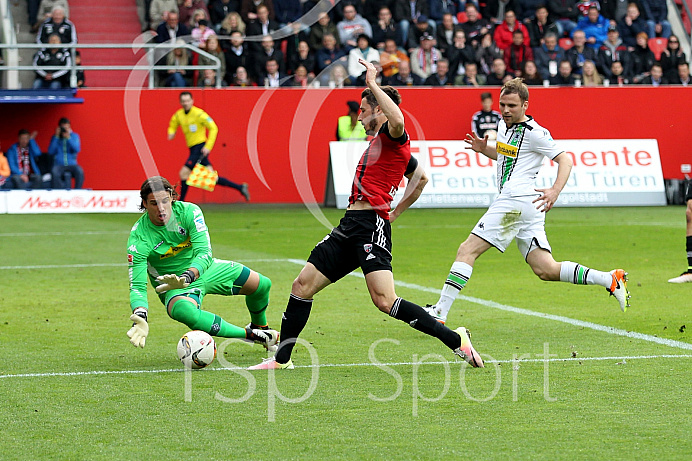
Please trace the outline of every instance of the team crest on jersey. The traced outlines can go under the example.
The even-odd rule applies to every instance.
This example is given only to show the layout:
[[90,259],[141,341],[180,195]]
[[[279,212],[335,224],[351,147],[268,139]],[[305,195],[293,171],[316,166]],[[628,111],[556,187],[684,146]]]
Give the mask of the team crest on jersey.
[[178,232],[180,235],[184,235],[186,234],[186,230],[181,226],[178,226]]
[[363,245],[364,250],[366,253],[370,253],[373,245],[370,243]]
[[513,158],[517,158],[518,148],[515,146],[510,145],[498,141],[496,144],[496,150],[498,154],[501,154],[507,157]]

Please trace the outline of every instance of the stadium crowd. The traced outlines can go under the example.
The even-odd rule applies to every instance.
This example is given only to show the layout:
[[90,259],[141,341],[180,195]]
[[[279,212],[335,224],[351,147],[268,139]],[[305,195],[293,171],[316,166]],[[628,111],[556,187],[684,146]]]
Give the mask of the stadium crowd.
[[[499,85],[516,76],[525,78],[528,85],[569,86],[691,84],[689,67],[678,38],[671,33],[666,0],[533,0],[343,0],[328,11],[320,12],[316,23],[308,27],[300,20],[307,12],[314,16],[323,3],[313,0],[142,0],[140,20],[144,31],[150,31],[155,42],[176,44],[189,42],[221,60],[220,76],[214,70],[192,71],[181,68],[158,72],[158,86],[189,87],[239,86],[292,87],[320,86],[339,87],[364,84],[362,67],[357,64],[360,57],[376,65],[379,83],[397,86],[468,86]],[[42,23],[36,22],[39,43],[77,42],[75,27],[67,18],[67,0],[41,0],[41,12],[54,5]],[[71,53],[53,46],[38,52],[34,61],[37,66],[55,65],[56,71],[37,70],[35,88],[68,86]],[[214,60],[176,47],[157,61],[168,66],[209,65]]]

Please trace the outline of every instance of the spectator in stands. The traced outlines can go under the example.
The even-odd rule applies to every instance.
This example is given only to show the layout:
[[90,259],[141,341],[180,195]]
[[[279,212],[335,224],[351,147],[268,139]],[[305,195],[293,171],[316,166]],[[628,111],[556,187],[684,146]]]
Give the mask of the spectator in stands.
[[282,27],[289,25],[299,20],[302,15],[302,8],[300,0],[273,0],[273,3],[275,11],[275,19],[279,24]]
[[345,62],[345,58],[343,58],[338,61],[336,61],[331,65],[329,69],[328,86],[331,88],[342,88],[352,86],[356,83],[348,76],[346,68],[344,66]]
[[158,28],[159,25],[167,21],[169,12],[178,14],[178,5],[177,0],[152,0],[149,9],[149,16],[152,28]]
[[411,68],[412,72],[424,80],[436,71],[437,63],[442,57],[440,51],[434,47],[435,41],[434,37],[431,35],[423,35],[420,40],[420,46],[416,48],[411,52],[410,57]]
[[276,88],[280,87],[287,76],[280,71],[280,64],[275,58],[271,57],[265,61],[265,66],[264,71],[262,76],[262,80],[265,88]]
[[587,45],[597,50],[607,38],[607,32],[610,22],[599,13],[599,9],[594,6],[589,9],[587,16],[580,19],[575,30],[573,30],[572,35],[577,30],[581,30],[585,33]]
[[[164,86],[169,87],[185,87],[191,85],[191,71],[190,71],[181,67],[190,65],[190,60],[187,49],[181,46],[179,46],[170,51],[166,56],[166,65],[178,67],[175,69],[171,69],[164,71],[165,79]],[[184,45],[185,43],[181,38],[176,43],[177,45]]]
[[549,19],[549,14],[547,8],[543,5],[539,5],[535,12],[535,16],[528,22],[527,27],[530,38],[530,47],[535,48],[540,47],[544,41],[544,37],[546,33],[552,33],[559,35],[557,24]]
[[206,49],[207,45],[206,43],[209,38],[216,35],[215,31],[210,27],[208,21],[205,19],[199,19],[197,26],[191,32],[191,36],[193,40],[192,44],[202,49]]
[[242,67],[254,73],[255,68],[253,58],[248,48],[244,43],[244,39],[243,34],[239,31],[235,31],[231,33],[230,48],[225,54],[226,70],[226,80],[230,82],[234,80],[238,68]]
[[278,70],[281,74],[285,74],[285,61],[283,52],[279,49],[275,47],[275,43],[271,36],[266,35],[262,38],[261,45],[261,49],[259,52],[255,52],[254,57],[254,62],[256,70],[256,75],[260,75],[266,72],[266,64],[268,60],[272,59],[276,61],[279,66]]
[[8,189],[11,183],[10,183],[9,179],[11,175],[11,171],[9,167],[8,160],[0,149],[0,190]]
[[558,29],[558,36],[571,35],[573,30],[577,27],[577,21],[582,18],[577,8],[574,0],[548,0],[547,4],[549,11],[555,19],[555,23]]
[[198,80],[198,87],[205,88],[216,88],[218,82],[220,87],[226,87],[227,85],[222,79],[219,83],[217,80],[219,79],[215,70],[213,69],[204,69]]
[[[220,71],[218,74],[218,78],[224,79],[227,71],[226,66],[226,60],[224,52],[220,48],[218,37],[216,35],[212,35],[207,39],[206,46],[206,52],[216,57],[220,62]],[[212,65],[216,64],[211,59],[206,57],[202,55],[199,55],[198,62],[199,65]]]
[[286,87],[293,87],[306,88],[313,82],[313,78],[308,73],[307,69],[302,65],[298,65],[292,77],[284,81],[281,86]]
[[641,5],[648,28],[648,35],[652,38],[657,36],[667,38],[671,35],[671,24],[667,19],[668,15],[667,0],[639,0]]
[[531,86],[535,86],[542,85],[544,79],[540,73],[537,66],[535,62],[531,60],[526,60],[523,64],[521,72],[521,76],[525,84]]
[[489,33],[482,36],[480,45],[476,51],[476,61],[479,65],[479,74],[489,75],[492,71],[492,64],[496,58],[502,58],[502,52],[492,40],[492,35]]
[[429,13],[429,3],[425,0],[394,0],[393,5],[394,9],[393,13],[395,22],[396,22],[401,33],[403,43],[406,44],[409,40],[409,30],[420,21],[427,22]]
[[32,25],[31,33],[36,33],[43,22],[50,19],[52,15],[53,10],[57,5],[63,9],[65,18],[69,18],[70,14],[69,9],[69,5],[67,0],[41,0],[37,11],[33,16],[29,18],[29,24]]
[[692,81],[690,75],[689,64],[686,62],[679,62],[677,68],[677,74],[674,78],[670,80],[670,84],[688,86],[692,85]]
[[[437,48],[441,51],[443,55],[448,57],[447,51],[453,46],[454,40],[454,35],[456,30],[460,29],[454,22],[453,16],[446,12],[443,16],[441,21],[436,30],[436,38]],[[463,39],[466,39],[465,34]]]
[[[239,13],[235,12],[231,12],[222,20],[218,33],[220,35],[231,35],[231,33],[237,31],[244,35],[245,34],[246,26]],[[223,39],[222,41],[222,49],[223,47]]]
[[603,79],[597,70],[595,62],[592,60],[587,60],[583,63],[582,70],[582,86],[588,87],[601,86],[603,83]]
[[51,172],[53,189],[70,188],[71,184],[71,179],[67,178],[65,183],[64,176],[67,172],[75,181],[74,189],[81,189],[84,181],[84,173],[82,167],[77,164],[77,156],[81,150],[81,143],[80,136],[72,130],[70,120],[63,117],[59,121],[55,134],[52,138],[47,153],[53,157],[53,167]]
[[35,68],[36,78],[33,85],[33,89],[58,89],[70,86],[70,67],[72,64],[70,53],[65,49],[61,47],[62,43],[59,35],[57,33],[51,35],[49,39],[49,47],[38,51],[34,56],[33,65]]
[[516,29],[512,34],[513,40],[512,44],[503,51],[503,55],[506,67],[508,72],[512,73],[517,77],[521,75],[521,69],[525,60],[534,60],[533,52],[529,46],[524,43],[524,35],[521,30]]
[[[439,25],[443,23],[445,15],[450,15],[450,17],[456,18],[459,8],[461,2],[454,0],[429,0],[429,18],[434,21]],[[451,36],[450,41],[451,43]],[[439,40],[438,45],[439,47]]]
[[511,10],[505,11],[504,21],[495,28],[493,37],[495,42],[499,49],[504,50],[510,47],[513,41],[513,33],[515,29],[520,31],[524,36],[524,43],[530,43],[530,37],[527,29],[525,25],[518,21],[515,12]]
[[[77,88],[86,88],[85,81],[85,76],[84,71],[80,69],[76,71],[77,83]],[[76,66],[81,66],[81,55],[80,51],[76,50],[74,54],[74,61]]]
[[593,7],[597,8],[600,14],[600,4],[598,0],[576,0],[576,9],[580,12],[581,16],[588,16],[588,10]]
[[328,13],[324,12],[319,14],[317,23],[311,26],[308,42],[312,50],[316,52],[323,47],[323,37],[328,34],[332,35],[336,40],[336,46],[340,47],[338,31],[336,26],[332,23]]
[[446,86],[453,85],[453,81],[449,77],[449,60],[442,58],[437,62],[436,71],[433,73],[424,81],[424,85],[431,86]]
[[676,35],[671,35],[668,40],[667,49],[662,52],[661,59],[661,63],[665,77],[666,76],[669,81],[677,74],[677,65],[682,62],[687,62],[687,58],[680,45],[680,41]]
[[612,61],[610,69],[609,82],[610,82],[619,86],[622,86],[630,84],[630,80],[629,75],[626,71],[621,61]]
[[315,56],[313,55],[307,42],[303,40],[299,42],[297,49],[297,53],[289,55],[289,61],[288,65],[289,73],[294,74],[298,66],[304,66],[310,77],[314,77],[316,62]]
[[435,32],[427,20],[425,16],[421,15],[418,20],[413,27],[409,28],[408,40],[406,46],[409,53],[412,53],[413,49],[417,47],[420,42],[420,38],[424,35],[429,35],[434,37]]
[[[256,18],[247,25],[247,36],[251,37],[256,36],[267,36],[273,32],[278,31],[280,28],[279,23],[271,19],[269,15],[269,8],[265,5],[261,5],[257,7]],[[256,52],[260,50],[261,46],[257,42],[253,42],[250,48],[254,48]]]
[[558,44],[557,36],[554,34],[547,34],[544,39],[544,44],[540,47],[536,49],[534,57],[540,74],[546,79],[556,76],[558,73],[558,63],[564,59],[565,59],[565,52]]
[[370,38],[364,34],[360,34],[357,39],[357,46],[349,51],[347,69],[350,75],[353,79],[357,79],[365,71],[365,67],[359,63],[359,59],[362,59],[368,62],[380,61],[380,55],[379,51],[372,47]]
[[179,13],[169,12],[165,23],[162,23],[157,27],[155,40],[157,43],[172,42],[176,42],[178,38],[188,36],[190,32],[186,25],[179,23]]
[[353,101],[347,101],[348,110],[348,114],[338,118],[336,134],[336,139],[341,142],[358,141],[365,141],[368,137],[362,124],[358,119],[360,108],[359,102]]
[[518,19],[523,22],[527,23],[531,21],[535,18],[536,12],[540,6],[545,7],[545,0],[518,0]]
[[204,18],[209,20],[209,12],[204,0],[183,0],[179,4],[179,19],[181,23],[191,28],[195,27],[196,23],[194,17],[198,10],[202,10],[204,13]]
[[643,85],[650,85],[656,87],[668,84],[667,78],[663,74],[662,66],[658,63],[654,63],[650,71],[649,75],[644,77],[639,83]]
[[411,68],[410,61],[401,61],[399,64],[399,72],[386,80],[386,84],[393,86],[418,86],[423,84],[423,80],[418,75],[411,73]]
[[364,34],[372,38],[372,27],[363,17],[357,14],[355,6],[351,4],[346,4],[343,8],[344,19],[337,24],[337,28],[341,43],[346,51],[348,51],[357,46],[357,37]]
[[513,75],[506,71],[506,67],[503,58],[498,58],[493,61],[492,67],[492,71],[487,77],[486,81],[486,85],[502,86],[506,82],[512,79]]
[[489,22],[495,25],[501,24],[507,11],[511,11],[516,12],[519,7],[518,1],[514,0],[496,0],[492,1],[486,1],[481,11],[483,17],[489,20]]
[[37,133],[35,130],[31,135],[27,129],[21,129],[18,134],[18,142],[11,145],[7,152],[7,161],[9,165],[10,173],[10,184],[7,186],[16,189],[37,189],[42,187],[42,180],[41,173],[38,166],[37,161],[41,154],[41,150],[35,140]]
[[210,20],[217,34],[220,31],[222,22],[231,13],[239,11],[240,5],[239,0],[217,0],[208,5],[209,9]]
[[492,29],[492,27],[488,21],[484,18],[480,18],[478,10],[475,4],[470,1],[466,1],[465,10],[467,20],[459,26],[466,33],[467,40],[472,47],[477,48],[480,44],[481,40],[483,36],[490,33]]
[[[303,41],[307,43],[309,36],[309,28],[305,26],[300,22],[294,22],[289,24],[282,30],[282,34],[289,30],[292,32],[284,40],[286,50],[284,54],[287,60],[287,64],[290,65],[290,58],[298,54],[298,45]],[[283,42],[281,46],[283,50]],[[291,73],[289,69],[289,73]]]
[[393,39],[399,45],[405,45],[401,40],[401,36],[398,29],[395,24],[391,11],[388,7],[383,7],[379,10],[378,19],[373,25],[373,42],[378,50],[382,51],[385,47],[385,41],[388,39]]
[[600,11],[603,16],[607,19],[612,21],[619,22],[624,19],[627,12],[627,6],[629,0],[600,0],[600,4],[601,8]]
[[268,11],[268,15],[271,20],[275,20],[275,12],[272,0],[242,0],[240,11],[241,17],[247,23],[258,18],[257,9],[263,5],[267,7]]
[[573,69],[573,73],[581,76],[584,63],[588,60],[596,62],[598,58],[598,50],[590,47],[586,46],[586,37],[584,31],[575,29],[573,37],[573,46],[569,49],[565,51],[565,55],[566,59],[570,60]]
[[66,18],[64,9],[60,6],[55,6],[52,11],[51,17],[42,23],[37,34],[37,43],[48,43],[49,38],[51,35],[56,34],[60,37],[61,43],[76,43],[77,41],[76,29],[73,23]]
[[454,81],[455,85],[468,86],[475,87],[479,87],[487,84],[487,77],[483,74],[479,74],[477,64],[474,62],[469,62],[464,65],[464,75],[457,75]]
[[633,50],[636,45],[636,37],[638,33],[648,31],[648,26],[644,18],[640,14],[640,10],[636,3],[633,2],[628,4],[626,17],[622,21],[618,23],[618,26],[620,37],[629,50]]
[[325,34],[323,37],[323,47],[317,51],[316,59],[317,71],[320,72],[324,70],[328,66],[334,62],[345,56],[344,51],[338,48],[336,38],[331,34]]
[[475,62],[475,51],[471,46],[467,46],[465,32],[460,29],[455,32],[453,40],[453,46],[448,50],[447,57],[450,62],[450,73],[452,80],[465,74],[465,63]]
[[395,39],[391,38],[385,39],[385,46],[384,51],[380,53],[380,62],[383,69],[383,75],[385,78],[389,78],[398,73],[400,63],[404,61],[409,62],[409,57],[402,51],[398,48]]
[[564,58],[559,64],[559,70],[557,76],[551,76],[549,80],[551,86],[574,86],[576,80],[574,75],[572,73],[572,69],[571,65],[569,61]]
[[257,83],[249,77],[248,73],[246,68],[240,65],[236,70],[232,77],[232,81],[231,86],[246,87],[256,87]]
[[618,27],[612,26],[608,30],[608,38],[603,44],[599,50],[597,63],[599,70],[606,78],[611,79],[611,74],[612,62],[619,61],[622,63],[623,70],[622,74],[629,77],[631,65],[631,56],[625,45],[619,36]]
[[388,8],[391,14],[392,0],[346,0],[350,3],[355,4],[357,10],[374,28],[379,20],[379,13],[382,8]]
[[637,36],[636,40],[637,42],[635,49],[631,52],[632,64],[631,66],[632,82],[638,84],[644,77],[648,76],[651,68],[656,61],[655,56],[648,46],[648,35],[644,32],[640,32]]

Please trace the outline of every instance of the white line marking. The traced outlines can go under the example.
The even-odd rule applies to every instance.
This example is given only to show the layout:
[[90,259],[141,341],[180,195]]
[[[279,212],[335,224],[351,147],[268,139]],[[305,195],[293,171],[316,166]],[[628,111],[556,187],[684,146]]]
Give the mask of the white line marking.
[[[84,376],[118,375],[172,373],[185,372],[185,367],[177,368],[146,370],[111,370],[76,372],[29,373],[0,375],[0,379],[15,378],[65,377]],[[665,354],[663,355],[621,356],[600,357],[564,358],[509,360],[485,360],[484,363],[509,364],[556,362],[608,361],[646,360],[651,359],[692,358],[692,354]],[[295,369],[306,368],[342,368],[382,366],[401,366],[424,365],[457,364],[466,363],[461,361],[427,361],[423,362],[409,362],[375,363],[366,362],[362,363],[327,364],[296,365]],[[245,370],[245,367],[214,367],[205,369],[209,371],[226,371]],[[203,372],[199,370],[194,372]]]
[[[95,263],[91,264],[73,264],[51,265],[35,265],[13,266],[0,266],[0,270],[13,270],[36,269],[48,269],[71,268],[98,267],[126,267],[127,263]],[[243,264],[247,263],[268,262],[293,262],[293,260],[281,259],[263,259],[245,259],[241,261],[236,261]]]

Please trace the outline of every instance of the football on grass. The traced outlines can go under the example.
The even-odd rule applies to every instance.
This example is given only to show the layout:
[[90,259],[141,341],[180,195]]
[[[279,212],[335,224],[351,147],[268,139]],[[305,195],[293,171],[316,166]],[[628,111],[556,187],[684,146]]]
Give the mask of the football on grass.
[[180,360],[187,368],[198,369],[203,368],[212,363],[216,355],[216,346],[213,338],[208,333],[198,330],[193,330],[185,334],[178,343],[177,348],[177,353]]

